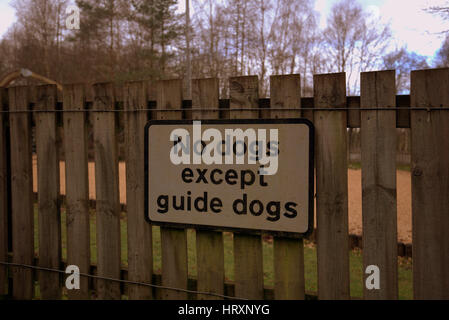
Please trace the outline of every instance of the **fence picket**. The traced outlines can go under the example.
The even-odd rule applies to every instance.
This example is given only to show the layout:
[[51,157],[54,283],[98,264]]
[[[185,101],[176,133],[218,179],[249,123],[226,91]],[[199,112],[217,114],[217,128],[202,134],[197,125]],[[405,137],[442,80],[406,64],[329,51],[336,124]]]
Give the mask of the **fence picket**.
[[[65,112],[63,116],[65,161],[66,191],[66,214],[67,236],[67,261],[68,265],[77,265],[81,273],[89,273],[90,269],[90,233],[89,210],[88,167],[87,120],[84,110],[85,102],[85,92],[83,83],[74,85],[65,85],[63,88],[63,110],[71,112]],[[80,290],[69,290],[67,294],[70,299],[84,300],[89,298],[88,281],[87,277],[80,277]],[[73,112],[76,110],[80,112]]]
[[219,119],[219,111],[207,111],[207,109],[219,109],[219,82],[218,78],[207,78],[205,79],[193,79],[191,84],[192,92],[192,109],[198,108],[205,109],[200,111],[192,111],[192,117],[194,120],[201,119]]
[[[95,165],[96,207],[97,249],[98,275],[106,277],[116,278],[120,278],[121,258],[120,219],[120,210],[118,176],[118,154],[117,149],[116,116],[114,112],[105,112],[97,111],[93,113],[94,135]],[[115,109],[114,85],[110,83],[94,84],[95,99],[94,102],[94,110],[110,110]],[[120,287],[120,283],[102,280],[97,280],[97,293],[99,299],[121,299]]]
[[[143,171],[144,167],[144,128],[147,121],[147,113],[143,111],[126,113],[125,129],[126,167],[126,191],[128,239],[128,272],[130,280],[148,283],[152,282],[153,267],[152,238],[152,226],[145,221],[143,213],[144,211],[144,175]],[[123,94],[125,110],[138,110],[147,108],[147,82],[144,81],[140,82],[125,83]],[[135,285],[130,285],[128,295],[130,299],[152,299],[152,288]]]
[[231,119],[257,119],[259,116],[259,110],[253,110],[255,111],[248,110],[236,111],[232,111],[232,109],[244,109],[259,108],[259,84],[257,76],[240,76],[238,77],[233,77],[229,78],[229,93],[230,101]]
[[[348,201],[347,144],[347,111],[315,111],[314,120],[316,132],[316,161],[316,177],[317,243],[318,281],[318,299],[348,299],[350,294],[349,289],[349,248],[348,225]],[[314,102],[316,108],[344,108],[346,104],[345,72],[335,74],[314,75]]]
[[380,273],[380,290],[369,290],[365,284],[363,286],[365,299],[398,299],[397,258],[397,236],[396,179],[396,153],[397,145],[396,122],[396,114],[394,110],[389,111],[377,110],[363,110],[363,108],[394,108],[396,103],[395,98],[396,92],[394,71],[385,71],[381,72],[366,72],[361,74],[361,138],[362,192],[363,236],[363,270],[372,265],[378,266]]
[[[36,119],[36,140],[37,162],[38,186],[38,215],[39,233],[39,264],[41,267],[58,269],[61,261],[61,227],[59,193],[59,162],[57,144],[57,135],[56,114],[53,112],[40,112],[35,115]],[[61,288],[59,278],[59,274],[41,270],[39,278],[40,295],[44,299],[60,299],[61,295]],[[36,109],[41,111],[46,110],[52,110],[56,109],[56,91],[57,89],[55,85],[46,85],[37,87],[37,98]]]
[[[304,253],[303,239],[293,239],[278,237],[274,237],[274,263],[275,299],[291,300],[305,299]],[[272,118],[299,118],[301,115],[301,82],[300,75],[290,75],[270,76],[270,88],[271,102],[270,106],[273,108],[298,108],[298,111],[294,110],[286,111],[270,111]]]
[[[8,255],[8,195],[7,184],[8,180],[7,163],[7,131],[6,114],[0,112],[0,261],[7,261]],[[7,276],[7,267],[3,265],[0,265],[0,296],[7,294],[7,285],[8,281]],[[6,89],[0,88],[0,111],[6,111],[6,96],[7,92]]]
[[[13,263],[32,265],[34,256],[34,217],[32,176],[32,143],[30,114],[25,112],[23,113],[10,113],[11,150],[11,181],[12,203],[12,230],[13,252]],[[13,277],[13,292],[12,294],[14,299],[32,299],[34,295],[34,283],[31,269],[27,269],[16,267],[11,268]],[[9,106],[11,111],[25,111],[29,109],[28,88],[23,86],[9,88]]]
[[[224,255],[223,236],[221,232],[198,230],[196,232],[197,256],[197,280],[198,291],[215,293],[220,294],[224,294]],[[192,80],[192,109],[199,108],[206,110],[204,111],[193,111],[193,119],[219,119],[219,112],[215,111],[206,111],[209,107],[218,109],[219,105],[219,82],[217,78],[210,78],[208,79],[198,79]],[[217,297],[203,295],[199,295],[197,299],[217,299]]]
[[270,113],[271,118],[275,119],[282,118],[297,118],[301,117],[301,78],[299,74],[293,74],[289,75],[278,75],[270,77],[270,107],[280,109],[284,108],[289,109],[296,108],[299,110],[287,110],[285,111],[271,110]]
[[[165,286],[186,289],[188,279],[187,256],[187,237],[185,229],[161,227],[162,267],[162,284]],[[162,80],[157,82],[157,109],[177,109],[182,107],[182,81],[177,79],[175,80]],[[169,120],[182,119],[182,111],[164,111],[156,113],[159,120]],[[169,290],[163,290],[163,299],[187,299],[186,293]]]
[[[255,299],[263,299],[263,287],[264,283],[262,247],[261,237],[256,235],[251,235],[240,233],[234,233],[234,257],[235,296],[240,298]],[[258,80],[257,76],[249,76],[247,77],[233,77],[229,79],[230,91],[230,113],[231,119],[258,119],[258,111],[232,111],[233,109],[244,108],[258,108]]]
[[449,229],[449,138],[449,112],[435,110],[429,111],[412,109],[418,107],[430,107],[434,108],[449,107],[449,68],[431,70],[415,71],[411,72],[411,113],[412,205],[413,255],[413,286],[415,299],[449,299],[449,238],[447,233]]

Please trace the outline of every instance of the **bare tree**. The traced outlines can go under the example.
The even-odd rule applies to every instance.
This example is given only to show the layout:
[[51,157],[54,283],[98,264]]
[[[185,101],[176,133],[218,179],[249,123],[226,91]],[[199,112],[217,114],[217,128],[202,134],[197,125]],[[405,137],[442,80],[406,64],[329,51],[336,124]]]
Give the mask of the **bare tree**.
[[60,50],[59,45],[61,38],[61,13],[66,4],[66,1],[54,0],[15,0],[11,5],[16,9],[17,21],[17,25],[14,31],[16,37],[21,37],[21,51],[20,55],[23,57],[20,62],[23,67],[27,66],[48,77],[56,78],[58,73],[51,65],[54,60],[59,61]]
[[[217,2],[210,0],[200,1],[193,1],[195,12],[193,19],[195,31],[193,57],[193,71],[196,76],[206,75],[213,76],[218,76],[224,79],[232,75],[247,74],[258,74],[260,83],[260,94],[264,97],[268,92],[268,73],[310,73],[303,77],[303,91],[311,87],[307,82],[311,77],[312,70],[316,70],[319,52],[318,48],[319,33],[317,22],[317,12],[313,11],[313,2],[306,0],[284,0],[280,1],[268,0],[230,0]],[[226,80],[222,84],[222,89],[226,93]]]
[[445,40],[442,45],[442,46],[438,51],[436,55],[436,58],[435,63],[437,67],[448,67],[449,65],[449,35],[447,36],[446,36]]
[[[445,1],[447,2],[443,5],[435,6],[428,6],[430,7],[423,9],[427,12],[431,14],[439,16],[443,19],[445,20],[449,20],[449,1]],[[442,31],[442,33],[446,33],[449,32],[449,29],[445,29],[447,30]]]
[[331,10],[331,14],[328,18],[328,25],[324,32],[324,39],[327,45],[327,52],[331,60],[329,61],[335,71],[344,72],[346,68],[352,61],[355,51],[357,42],[361,39],[363,19],[363,13],[361,5],[353,0],[342,0],[334,5]]
[[413,52],[408,52],[407,47],[403,47],[395,51],[391,52],[383,57],[383,63],[385,69],[392,69],[396,70],[396,87],[398,93],[404,93],[410,90],[410,71],[417,69],[424,69],[429,67],[425,57],[417,54]]
[[272,73],[276,74],[297,73],[302,73],[302,86],[303,94],[308,91],[310,77],[308,73],[312,70],[311,64],[317,42],[319,32],[317,24],[317,17],[318,13],[313,10],[313,2],[305,0],[285,0],[277,2],[276,6],[273,6],[273,13],[274,18],[269,33],[268,38],[269,42],[268,59]]
[[[366,71],[380,65],[381,61],[381,57],[385,52],[391,37],[390,27],[381,23],[380,18],[376,18],[370,14],[364,11],[360,4],[355,0],[341,0],[332,7],[330,16],[328,18],[328,27],[324,30],[323,37],[326,45],[325,50],[329,63],[328,67],[329,71],[347,72],[348,89],[352,92],[357,92],[357,87],[358,72],[362,71]],[[356,76],[355,80],[352,76]]]
[[252,42],[253,42],[253,46],[252,50],[255,63],[258,67],[259,80],[260,82],[259,86],[260,96],[267,96],[267,87],[268,89],[266,74],[267,76],[267,57],[269,48],[273,33],[272,31],[275,19],[269,17],[269,12],[272,8],[270,1],[264,0],[257,0],[254,4],[253,26],[254,30]]

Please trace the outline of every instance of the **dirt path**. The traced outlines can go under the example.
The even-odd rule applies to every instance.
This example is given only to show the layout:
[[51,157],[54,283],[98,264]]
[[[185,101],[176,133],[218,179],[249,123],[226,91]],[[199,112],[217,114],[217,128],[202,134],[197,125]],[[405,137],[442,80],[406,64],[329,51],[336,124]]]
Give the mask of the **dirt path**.
[[[398,241],[405,243],[411,243],[412,239],[411,228],[411,181],[410,172],[404,171],[397,171],[397,187]],[[361,235],[362,231],[361,174],[361,170],[356,170],[348,169],[349,215],[349,233],[354,234]],[[126,170],[125,165],[122,161],[119,166],[120,174],[119,180],[120,188],[120,203],[126,203]],[[90,199],[95,199],[95,163],[89,162],[89,195]],[[60,162],[60,171],[61,181],[60,186],[61,194],[65,194],[65,162]],[[33,158],[33,190],[37,193],[37,177],[36,160]]]
[[[412,241],[412,229],[411,206],[411,179],[410,172],[398,170],[397,173],[397,194],[398,242],[411,243]],[[348,203],[349,209],[349,232],[353,234],[362,235],[362,200],[361,185],[361,170],[349,170],[348,172],[348,193],[349,199]]]

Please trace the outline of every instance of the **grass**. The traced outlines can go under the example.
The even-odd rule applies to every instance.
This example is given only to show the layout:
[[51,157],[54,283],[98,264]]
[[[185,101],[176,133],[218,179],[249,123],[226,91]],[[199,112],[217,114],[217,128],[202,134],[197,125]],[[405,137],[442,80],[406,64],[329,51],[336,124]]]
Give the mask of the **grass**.
[[[350,250],[350,289],[351,297],[357,298],[361,298],[363,294],[363,272],[362,253],[360,249]],[[317,268],[316,247],[312,242],[305,241],[304,253],[305,263],[305,271],[306,291],[314,293],[317,292]],[[399,258],[398,270],[399,292],[399,299],[412,299],[412,266],[411,259]],[[263,259],[264,281],[265,287],[273,287],[274,283],[273,266],[273,241],[269,238],[263,241]],[[224,233],[224,245],[225,277],[226,281],[233,281],[234,277],[234,273],[233,240],[232,233]],[[187,230],[188,252],[188,272],[190,278],[196,278],[197,271],[196,264],[196,243],[195,230]],[[161,273],[161,254],[160,231],[159,227],[153,226],[153,266],[154,272]],[[122,266],[127,267],[127,223],[126,214],[122,212],[121,223],[121,246]],[[91,263],[96,263],[96,232],[95,211],[90,212]],[[66,229],[65,212],[63,209],[61,214],[62,232],[62,254],[64,261],[66,258]],[[36,207],[35,214],[35,246],[36,254],[38,254],[38,216]]]

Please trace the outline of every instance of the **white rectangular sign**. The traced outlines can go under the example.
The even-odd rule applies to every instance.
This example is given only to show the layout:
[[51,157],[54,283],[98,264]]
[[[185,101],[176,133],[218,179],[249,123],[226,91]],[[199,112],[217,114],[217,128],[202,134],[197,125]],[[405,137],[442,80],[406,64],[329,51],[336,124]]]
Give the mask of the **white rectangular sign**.
[[314,132],[312,123],[304,119],[281,119],[277,120],[221,120],[189,121],[152,121],[147,124],[145,131],[145,218],[153,224],[168,226],[178,226],[251,232],[268,232],[274,234],[290,236],[306,235],[313,230],[313,145]]

